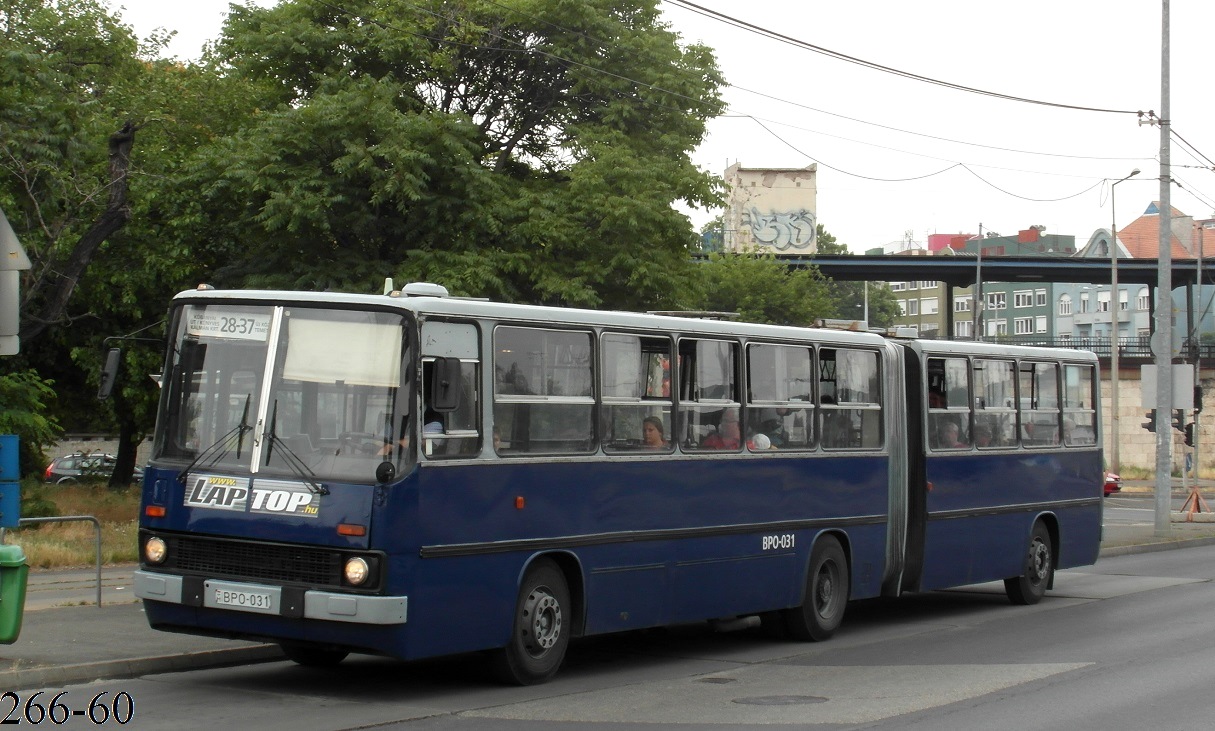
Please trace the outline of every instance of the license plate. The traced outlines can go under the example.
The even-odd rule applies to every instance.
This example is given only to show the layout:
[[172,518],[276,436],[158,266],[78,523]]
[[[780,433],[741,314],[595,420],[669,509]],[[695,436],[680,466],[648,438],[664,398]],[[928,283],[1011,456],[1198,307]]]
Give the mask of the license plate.
[[204,606],[208,607],[239,610],[248,612],[278,614],[281,590],[276,587],[253,587],[223,582],[209,581],[204,583]]

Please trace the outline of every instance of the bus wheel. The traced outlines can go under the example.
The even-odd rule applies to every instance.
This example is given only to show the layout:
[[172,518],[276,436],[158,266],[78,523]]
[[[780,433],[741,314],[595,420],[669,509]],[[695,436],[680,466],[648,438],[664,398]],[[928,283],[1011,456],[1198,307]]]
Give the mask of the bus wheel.
[[493,670],[502,682],[521,685],[530,685],[546,682],[558,671],[568,646],[570,633],[566,615],[570,607],[569,591],[563,574],[551,560],[542,559],[535,562],[525,575],[516,604],[512,626],[512,634],[506,646],[495,653]]
[[1034,526],[1024,565],[1024,573],[1017,577],[1008,578],[1004,580],[1007,595],[1011,603],[1019,605],[1030,605],[1038,603],[1044,595],[1053,578],[1054,568],[1054,560],[1050,535],[1043,523],[1039,520]]
[[280,648],[289,659],[302,666],[311,667],[332,667],[340,663],[349,653],[342,650],[329,649],[302,644],[286,643],[281,643]]
[[823,641],[829,639],[842,622],[850,590],[850,582],[846,557],[838,539],[832,536],[824,536],[816,542],[811,555],[810,566],[807,576],[804,602],[802,606],[785,610],[786,626],[791,636],[802,641]]

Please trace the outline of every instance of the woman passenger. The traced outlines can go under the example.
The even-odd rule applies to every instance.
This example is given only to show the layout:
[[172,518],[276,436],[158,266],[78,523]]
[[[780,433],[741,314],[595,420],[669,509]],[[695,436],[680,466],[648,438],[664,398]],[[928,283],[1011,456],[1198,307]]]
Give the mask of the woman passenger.
[[664,436],[664,426],[662,420],[658,417],[654,416],[650,416],[643,419],[642,436],[642,447],[646,449],[668,449],[668,443]]

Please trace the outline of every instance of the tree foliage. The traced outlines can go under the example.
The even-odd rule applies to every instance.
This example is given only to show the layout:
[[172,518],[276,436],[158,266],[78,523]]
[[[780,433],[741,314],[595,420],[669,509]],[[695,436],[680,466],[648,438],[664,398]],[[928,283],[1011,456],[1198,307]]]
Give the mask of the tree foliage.
[[38,471],[45,463],[44,448],[54,443],[61,432],[57,424],[46,415],[49,405],[57,398],[52,382],[44,380],[32,369],[0,375],[0,434],[16,434],[20,443],[20,462],[23,473],[28,474]]
[[740,321],[799,326],[810,326],[817,318],[834,316],[828,283],[816,269],[792,269],[772,254],[738,253],[713,253],[699,268],[701,293],[693,309],[736,313]]
[[210,146],[195,189],[203,191],[205,208],[227,211],[247,224],[242,244],[219,274],[222,281],[252,285],[366,290],[387,275],[444,282],[455,292],[518,301],[638,308],[664,304],[690,273],[688,254],[695,241],[687,218],[671,208],[674,201],[706,206],[717,201],[713,179],[690,163],[689,154],[704,134],[704,121],[720,111],[718,72],[707,48],[679,46],[651,0],[566,2],[556,0],[379,2],[328,3],[300,0],[265,9],[235,7],[210,60],[216,73],[263,85],[263,108],[245,127]]
[[[129,476],[136,446],[152,423],[157,389],[144,377],[130,379],[117,398],[103,405],[93,398],[104,337],[149,329],[163,316],[166,298],[205,265],[204,227],[180,178],[190,156],[216,133],[215,102],[238,112],[232,98],[213,94],[217,85],[195,69],[152,57],[163,49],[167,36],[152,36],[141,46],[130,30],[95,0],[0,0],[0,25],[5,63],[0,65],[0,200],[34,265],[22,282],[22,355],[14,361],[35,366],[66,397],[45,406],[48,418],[60,420],[75,430],[119,430],[119,468]],[[157,369],[156,348],[128,351],[128,372],[147,373]]]
[[124,224],[129,215],[124,196],[134,127],[120,109],[124,86],[136,85],[141,68],[136,55],[139,46],[131,34],[93,0],[65,0],[53,4],[32,0],[0,0],[0,33],[4,47],[0,76],[0,201],[34,265],[23,280],[21,337],[27,341],[40,335],[48,326],[65,321],[71,293],[106,239]]
[[[860,320],[864,312],[865,282],[833,281],[814,266],[804,270],[794,270],[772,253],[714,253],[698,268],[699,276],[694,289],[687,299],[692,309],[736,312],[741,320],[776,324],[809,325],[822,318]],[[900,311],[897,302],[887,283],[868,283],[869,323],[873,328],[891,325]],[[820,224],[817,229],[818,253],[845,256],[851,252]],[[710,231],[721,223],[719,218],[705,225],[701,231]]]

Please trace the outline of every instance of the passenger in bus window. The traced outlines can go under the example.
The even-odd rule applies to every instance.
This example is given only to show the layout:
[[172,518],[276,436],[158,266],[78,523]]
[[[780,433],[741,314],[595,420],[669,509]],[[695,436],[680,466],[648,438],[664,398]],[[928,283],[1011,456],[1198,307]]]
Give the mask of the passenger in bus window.
[[1071,445],[1091,445],[1096,443],[1096,434],[1091,424],[1077,425],[1065,420],[1065,426],[1066,444]]
[[728,450],[737,450],[741,443],[741,434],[737,411],[733,409],[726,409],[721,418],[717,431],[707,436],[700,445],[705,449]]
[[953,449],[966,448],[970,445],[960,439],[960,430],[958,424],[952,421],[943,421],[940,426],[939,447],[945,449]]
[[668,442],[664,435],[664,426],[662,421],[659,417],[653,416],[648,416],[643,420],[642,431],[642,447],[646,449],[657,450],[668,449]]
[[763,433],[756,433],[747,440],[747,446],[750,451],[763,451],[777,448],[772,443],[769,437]]
[[788,432],[786,428],[785,423],[791,412],[786,406],[773,409],[765,409],[762,413],[758,427],[753,431],[766,435],[772,447],[780,447],[785,445],[789,440]]
[[445,438],[434,436],[445,434],[445,429],[441,416],[438,412],[428,408],[425,413],[423,431],[423,448],[428,456],[438,451],[442,453],[442,448],[448,442]]
[[1031,421],[1027,421],[1022,425],[1023,437],[1023,442],[1027,444],[1040,445],[1053,445],[1059,443],[1057,428],[1051,423],[1044,422],[1038,423]]
[[993,437],[991,427],[984,425],[977,425],[974,431],[974,441],[976,446],[980,448],[984,448],[993,446]]

